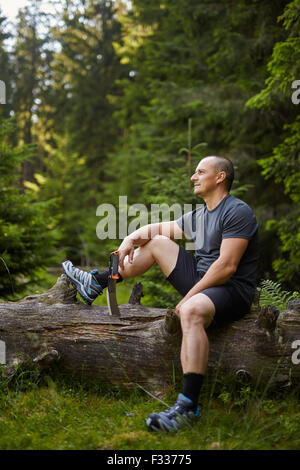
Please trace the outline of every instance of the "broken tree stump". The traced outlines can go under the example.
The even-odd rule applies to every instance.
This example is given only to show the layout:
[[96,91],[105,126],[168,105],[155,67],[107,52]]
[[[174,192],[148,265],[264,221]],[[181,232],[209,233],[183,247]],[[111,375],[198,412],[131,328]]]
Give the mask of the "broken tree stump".
[[[163,388],[173,382],[174,377],[182,377],[180,358],[181,331],[179,318],[172,309],[152,308],[141,305],[142,288],[140,284],[136,285],[130,299],[132,303],[119,306],[120,310],[120,318],[110,317],[106,306],[88,306],[76,299],[76,290],[70,287],[64,275],[61,275],[54,286],[48,291],[42,294],[29,296],[17,302],[0,302],[0,340],[5,346],[5,364],[2,372],[7,375],[12,374],[16,364],[34,366],[44,369],[56,362],[61,369],[75,376],[91,378],[102,383],[119,384],[138,384],[149,389]],[[270,381],[277,386],[288,386],[300,380],[300,365],[292,362],[293,342],[300,339],[300,299],[288,303],[286,312],[280,313],[271,305],[260,310],[257,304],[253,306],[251,312],[241,320],[222,326],[210,326],[207,331],[210,343],[210,350],[208,372],[213,374],[228,375],[241,379],[247,379],[264,384]]]

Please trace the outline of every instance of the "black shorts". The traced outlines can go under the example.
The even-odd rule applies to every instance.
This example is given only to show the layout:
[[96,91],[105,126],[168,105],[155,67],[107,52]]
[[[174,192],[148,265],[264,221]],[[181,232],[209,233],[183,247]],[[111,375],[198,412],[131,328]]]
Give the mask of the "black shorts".
[[[209,297],[214,304],[216,310],[213,323],[223,323],[227,321],[233,321],[241,318],[250,311],[250,306],[241,296],[235,287],[231,284],[225,283],[225,284],[205,289],[201,292]],[[182,296],[185,296],[190,289],[202,278],[205,273],[197,271],[197,262],[193,253],[185,251],[180,245],[176,266],[167,279]]]

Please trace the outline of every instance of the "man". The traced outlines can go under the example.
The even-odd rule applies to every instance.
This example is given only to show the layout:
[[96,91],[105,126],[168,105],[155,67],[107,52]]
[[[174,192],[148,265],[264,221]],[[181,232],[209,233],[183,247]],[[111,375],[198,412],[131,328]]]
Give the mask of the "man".
[[[246,203],[229,194],[234,177],[233,164],[228,158],[216,156],[208,156],[200,161],[191,179],[194,184],[194,193],[205,201],[204,205],[174,221],[147,225],[140,228],[125,238],[119,248],[119,280],[142,275],[156,262],[160,267],[168,280],[179,292],[183,297],[176,307],[176,312],[180,317],[182,332],[181,359],[184,381],[183,393],[179,394],[176,403],[170,408],[159,413],[153,413],[145,420],[149,429],[169,431],[178,429],[184,424],[193,422],[199,416],[198,400],[208,361],[209,345],[206,330],[213,321],[217,323],[237,320],[248,312],[255,293],[258,256],[258,226],[254,213]],[[77,288],[83,299],[90,303],[98,296],[107,285],[108,271],[101,273],[94,271],[87,273],[75,267],[68,261],[62,264],[66,275]],[[184,235],[196,242],[195,256],[178,245],[172,239],[180,239]]]

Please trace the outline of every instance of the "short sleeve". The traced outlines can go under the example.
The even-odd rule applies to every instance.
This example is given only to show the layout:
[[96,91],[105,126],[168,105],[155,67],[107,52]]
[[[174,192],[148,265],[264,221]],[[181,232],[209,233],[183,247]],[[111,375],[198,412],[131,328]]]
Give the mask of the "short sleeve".
[[250,207],[246,204],[240,204],[236,206],[231,208],[226,214],[223,222],[222,239],[231,238],[240,238],[251,239],[257,231],[258,227],[257,221],[255,215]]
[[175,220],[175,221],[184,233],[187,239],[188,238],[192,238],[193,230],[192,223],[193,215],[193,211],[190,211],[179,218]]

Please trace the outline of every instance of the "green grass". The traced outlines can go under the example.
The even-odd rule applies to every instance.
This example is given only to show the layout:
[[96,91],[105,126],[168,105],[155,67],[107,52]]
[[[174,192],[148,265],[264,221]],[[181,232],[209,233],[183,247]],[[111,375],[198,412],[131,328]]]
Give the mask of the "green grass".
[[[182,429],[176,434],[153,433],[148,431],[145,424],[145,419],[151,412],[163,410],[166,406],[138,388],[133,390],[119,389],[104,389],[96,382],[79,382],[63,376],[57,371],[47,375],[39,375],[31,371],[19,370],[13,379],[7,380],[0,378],[0,449],[19,450],[93,449],[132,450],[239,450],[300,449],[300,421],[299,392],[272,395],[267,392],[246,386],[238,388],[235,384],[218,381],[208,383],[204,386],[201,397],[202,409],[199,420],[193,428]],[[43,285],[33,286],[25,295],[44,292],[56,282],[57,276],[48,274],[43,277]],[[125,281],[118,285],[117,295],[119,304],[128,302],[132,284]],[[171,406],[181,390],[181,384],[175,384],[161,400]],[[96,300],[95,305],[106,305],[106,294]]]
[[[128,303],[132,288],[133,284],[129,281],[125,280],[120,283],[117,284],[116,291],[118,305],[120,305]],[[105,290],[102,295],[97,297],[95,301],[94,300],[93,305],[102,305],[107,306],[107,297],[106,290]]]
[[[46,376],[42,378],[29,373],[25,378],[23,371],[10,386],[2,378],[0,390],[0,449],[39,450],[73,449],[154,450],[162,450],[251,449],[300,449],[300,421],[299,398],[296,393],[272,398],[260,392],[251,390],[249,386],[236,390],[231,386],[222,386],[212,397],[209,390],[204,390],[202,396],[202,412],[199,420],[193,428],[182,429],[175,434],[154,433],[147,430],[145,420],[149,413],[165,409],[164,404],[138,389],[129,391],[119,389],[102,391],[98,384],[80,384],[70,379]],[[178,391],[173,386],[162,400],[170,405],[174,403]]]

